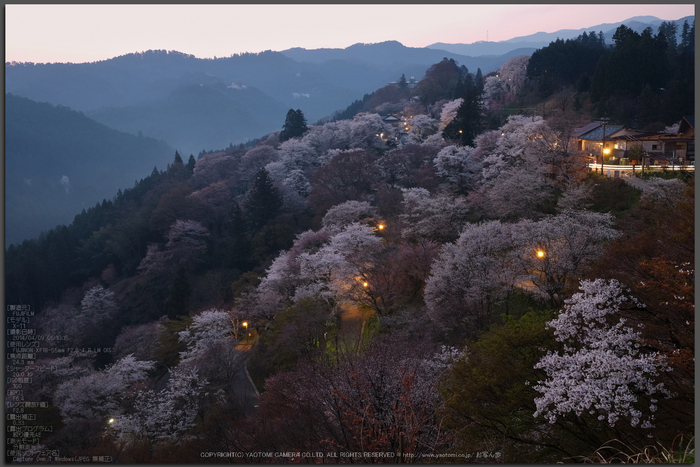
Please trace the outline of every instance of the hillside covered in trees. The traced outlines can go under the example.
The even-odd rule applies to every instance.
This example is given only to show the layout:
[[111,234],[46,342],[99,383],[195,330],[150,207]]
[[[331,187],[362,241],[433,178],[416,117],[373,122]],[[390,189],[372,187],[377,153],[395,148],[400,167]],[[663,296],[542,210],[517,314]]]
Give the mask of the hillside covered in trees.
[[[645,191],[588,171],[588,158],[571,143],[571,131],[602,115],[614,99],[633,99],[640,87],[621,90],[606,80],[619,55],[638,40],[663,43],[663,33],[627,37],[622,26],[615,46],[605,47],[590,35],[544,48],[531,58],[518,55],[487,75],[447,58],[432,65],[414,87],[400,77],[325,121],[310,126],[299,108],[280,115],[280,129],[249,146],[200,153],[200,158],[175,156],[171,163],[76,216],[72,223],[6,249],[6,303],[32,307],[31,325],[47,338],[35,360],[20,370],[34,373],[31,385],[16,371],[7,389],[44,405],[26,411],[37,415],[33,424],[54,427],[21,455],[26,461],[45,462],[47,450],[65,456],[106,456],[116,463],[181,462],[554,462],[628,460],[646,455],[664,461],[694,458],[694,177],[692,172],[646,174]],[[580,50],[581,69],[571,76],[553,66],[559,53]],[[693,73],[680,65],[663,83],[691,79]],[[670,125],[663,112],[678,111],[662,93],[659,122]],[[251,380],[261,395],[248,395],[242,388]],[[692,42],[674,48],[677,54],[689,53]],[[269,458],[250,458],[255,453],[287,453]],[[643,114],[639,105],[630,107],[630,118]]]

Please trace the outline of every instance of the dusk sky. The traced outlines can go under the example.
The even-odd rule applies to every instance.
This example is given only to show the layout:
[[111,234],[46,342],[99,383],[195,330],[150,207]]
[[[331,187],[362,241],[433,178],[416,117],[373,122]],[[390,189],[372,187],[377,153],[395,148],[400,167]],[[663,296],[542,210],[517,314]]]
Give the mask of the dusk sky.
[[694,14],[694,4],[556,5],[530,5],[522,4],[500,5],[401,5],[93,5],[5,5],[6,29],[6,62],[85,62],[102,60],[125,54],[153,49],[175,50],[201,58],[226,57],[236,53],[286,50],[293,47],[314,48],[344,48],[356,43],[374,43],[395,39],[408,47],[424,47],[436,42],[455,43],[471,43],[484,40],[501,41],[542,31],[553,32],[562,29],[577,29],[621,21],[636,16],[655,16],[664,20],[674,20]]

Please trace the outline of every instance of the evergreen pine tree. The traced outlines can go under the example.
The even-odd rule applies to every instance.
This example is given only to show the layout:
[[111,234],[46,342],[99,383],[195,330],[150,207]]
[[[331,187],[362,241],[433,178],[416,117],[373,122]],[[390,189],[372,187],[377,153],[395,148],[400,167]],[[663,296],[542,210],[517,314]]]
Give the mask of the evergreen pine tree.
[[189,157],[188,162],[186,166],[190,173],[193,173],[194,168],[196,163],[196,161],[193,155],[191,154]]
[[474,79],[474,83],[480,94],[481,93],[483,92],[484,84],[483,76],[482,72],[480,68],[478,68]]
[[483,120],[482,109],[483,105],[481,97],[481,93],[476,86],[470,86],[462,97],[464,101],[460,106],[454,119],[447,125],[443,131],[443,136],[445,139],[458,140],[461,145],[473,145],[474,140],[480,133],[484,124]]
[[178,165],[182,166],[184,163],[178,151],[176,151],[174,159],[174,165]]
[[294,110],[290,109],[287,114],[284,126],[279,136],[281,142],[283,142],[295,137],[301,137],[308,129],[307,122],[303,113],[300,109]]
[[230,213],[230,221],[228,225],[228,229],[229,237],[226,250],[224,253],[224,264],[228,266],[241,270],[246,270],[250,268],[250,241],[247,234],[248,232],[247,222],[243,212],[238,203],[234,201]]
[[399,79],[397,87],[399,90],[403,90],[407,89],[407,82],[404,74],[402,74],[400,79]]
[[168,318],[175,319],[181,316],[186,316],[188,313],[188,308],[191,292],[191,288],[188,281],[184,265],[180,265],[176,276],[171,286],[171,291],[170,296],[166,303]]
[[279,191],[273,184],[268,172],[262,167],[258,173],[254,184],[247,196],[246,203],[246,209],[249,225],[252,231],[257,231],[269,221],[277,216],[283,204],[283,200]]
[[660,99],[655,94],[651,86],[647,84],[637,99],[637,117],[636,119],[640,126],[644,127],[647,124],[660,121]]

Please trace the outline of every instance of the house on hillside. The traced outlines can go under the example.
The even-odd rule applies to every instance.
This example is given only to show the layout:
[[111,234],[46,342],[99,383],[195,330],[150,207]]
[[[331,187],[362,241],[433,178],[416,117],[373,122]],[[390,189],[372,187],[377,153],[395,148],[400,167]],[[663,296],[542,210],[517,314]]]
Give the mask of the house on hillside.
[[[415,76],[411,76],[410,79],[406,79],[406,85],[408,89],[412,89],[416,87],[418,83],[415,78]],[[387,84],[397,86],[399,85],[399,81],[394,81]]]
[[398,125],[401,121],[401,119],[392,114],[382,117],[382,121],[386,123],[390,124],[395,127],[399,126]]
[[[603,122],[597,121],[585,126],[574,130],[571,135],[576,141],[578,150],[589,153],[589,155],[598,158],[604,154],[619,157],[620,148],[614,146],[611,140],[612,138],[625,130],[622,125],[614,125]],[[608,152],[604,152],[607,148]]]
[[679,125],[678,133],[666,133],[660,134],[658,141],[661,145],[661,151],[668,156],[669,154],[676,160],[694,162],[695,158],[694,143],[694,115],[683,116]]
[[[625,128],[621,125],[602,124],[604,122],[593,122],[572,132],[572,136],[577,142],[578,150],[587,152],[599,162],[602,155],[613,161],[626,159],[629,150],[636,146],[641,146],[650,158],[651,165],[684,164],[694,161],[694,116],[683,116],[677,133],[653,132],[646,132]],[[629,163],[636,164],[642,162],[629,160]]]

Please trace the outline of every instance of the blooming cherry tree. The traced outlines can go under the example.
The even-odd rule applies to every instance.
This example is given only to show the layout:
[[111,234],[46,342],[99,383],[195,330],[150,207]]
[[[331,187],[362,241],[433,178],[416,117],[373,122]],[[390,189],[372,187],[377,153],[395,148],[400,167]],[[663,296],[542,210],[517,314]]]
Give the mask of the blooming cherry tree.
[[192,180],[192,185],[197,188],[204,187],[221,180],[224,180],[233,177],[237,172],[238,160],[232,154],[224,152],[208,154],[197,160],[194,168]]
[[81,419],[95,419],[115,415],[121,413],[120,398],[129,386],[135,382],[145,380],[148,372],[154,368],[155,363],[151,361],[137,361],[132,355],[128,355],[105,369],[79,378],[66,381],[57,387],[54,397],[54,403],[58,406],[65,421],[70,422]]
[[182,438],[185,433],[195,426],[195,421],[201,401],[207,394],[205,390],[208,384],[206,380],[200,377],[195,369],[187,370],[176,368],[171,371],[166,390],[157,393],[151,390],[147,391],[140,391],[136,397],[134,406],[135,410],[131,413],[116,417],[110,428],[121,440],[129,441],[147,438],[153,441],[175,441]]
[[322,224],[325,231],[332,233],[339,233],[345,227],[353,223],[369,220],[373,220],[377,215],[377,209],[365,201],[357,201],[351,200],[334,206],[328,210],[322,220]]
[[433,263],[425,287],[425,301],[429,317],[440,327],[447,330],[460,326],[470,332],[483,328],[488,322],[491,309],[496,302],[511,291],[520,277],[513,266],[513,258],[511,254],[514,244],[511,234],[511,227],[498,221],[492,221],[478,225],[468,224],[455,243],[450,243],[443,246],[438,257]]
[[456,117],[457,111],[464,101],[461,97],[445,104],[442,109],[440,117],[441,122],[446,125],[452,121]]
[[[658,395],[670,397],[670,393],[662,383],[656,383],[652,380],[662,371],[669,370],[664,357],[656,353],[644,353],[640,348],[641,334],[626,326],[623,318],[612,324],[617,313],[624,307],[644,307],[635,298],[630,296],[618,281],[594,280],[581,281],[580,292],[569,299],[559,317],[547,324],[553,329],[557,340],[564,344],[562,352],[549,352],[535,365],[535,369],[543,369],[549,377],[534,388],[543,395],[535,399],[537,409],[535,416],[544,416],[553,424],[558,417],[572,412],[579,416],[586,414],[598,414],[598,420],[606,420],[612,427],[621,418],[626,418],[633,427],[641,423],[641,428],[651,428]],[[640,399],[643,395],[648,401],[647,414],[642,414]]]
[[410,188],[402,189],[404,213],[400,217],[407,225],[402,232],[402,236],[409,239],[426,238],[438,241],[449,241],[456,237],[465,220],[468,211],[465,198],[442,194],[431,195],[429,191],[423,188]]
[[473,190],[477,186],[477,181],[482,169],[482,164],[475,156],[475,149],[469,146],[456,146],[452,145],[444,148],[438,153],[433,162],[436,169],[436,174],[444,180],[456,191],[463,194]]
[[580,211],[566,210],[559,215],[548,217],[536,222],[528,220],[521,221],[513,226],[513,235],[517,242],[519,254],[518,263],[521,270],[545,296],[549,297],[552,303],[557,303],[566,284],[577,279],[577,275],[583,266],[598,258],[606,242],[620,235],[613,227],[613,216],[608,214]]
[[139,265],[138,269],[145,273],[155,273],[174,270],[179,264],[191,266],[200,260],[200,256],[207,249],[206,239],[209,235],[209,231],[198,222],[191,220],[177,220],[172,225],[168,234],[168,241],[163,249],[162,245],[152,244],[148,246],[146,255]]

